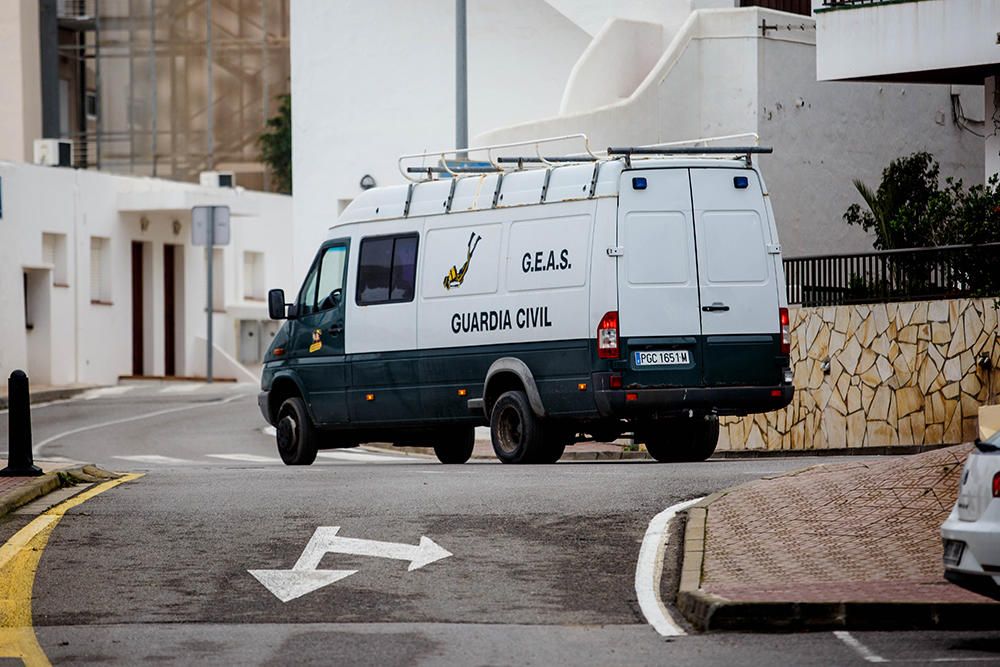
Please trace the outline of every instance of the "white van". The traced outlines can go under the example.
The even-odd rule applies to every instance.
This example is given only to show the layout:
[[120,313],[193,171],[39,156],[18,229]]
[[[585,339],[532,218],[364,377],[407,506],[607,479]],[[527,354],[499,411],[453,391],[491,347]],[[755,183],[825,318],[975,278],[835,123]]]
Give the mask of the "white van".
[[495,454],[504,463],[556,462],[566,446],[586,440],[611,441],[630,431],[657,461],[704,461],[716,448],[719,416],[757,413],[785,407],[792,399],[787,305],[779,242],[765,185],[750,156],[770,149],[609,149],[607,157],[503,158],[464,167],[417,168],[425,179],[405,185],[367,190],[333,224],[293,304],[277,289],[268,294],[271,318],[287,319],[266,354],[259,405],[266,420],[276,427],[278,451],[286,464],[311,464],[318,449],[349,447],[370,441],[432,446],[442,463],[462,463],[472,455],[475,426],[489,425]]

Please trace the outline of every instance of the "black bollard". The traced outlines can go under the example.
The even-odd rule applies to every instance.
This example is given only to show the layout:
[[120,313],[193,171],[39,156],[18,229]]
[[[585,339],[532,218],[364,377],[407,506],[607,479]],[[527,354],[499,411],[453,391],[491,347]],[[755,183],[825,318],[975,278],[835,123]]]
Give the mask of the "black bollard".
[[15,370],[10,376],[8,382],[8,405],[9,447],[8,466],[0,471],[1,477],[26,476],[38,476],[43,474],[42,470],[33,464],[29,383],[27,375],[22,370]]

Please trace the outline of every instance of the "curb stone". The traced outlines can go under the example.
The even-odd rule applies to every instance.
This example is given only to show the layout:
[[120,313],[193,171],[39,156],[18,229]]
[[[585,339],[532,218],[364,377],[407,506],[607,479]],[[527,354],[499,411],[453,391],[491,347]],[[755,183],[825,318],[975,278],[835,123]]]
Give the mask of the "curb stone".
[[[734,450],[716,451],[710,459],[752,459],[769,458],[818,457],[880,456],[899,455],[912,455],[953,446],[948,444],[937,445],[897,446],[807,450]],[[564,461],[615,460],[637,460],[651,461],[655,460],[644,451],[574,451],[569,447],[559,460]],[[388,443],[366,443],[363,447],[375,451],[414,455],[436,458],[431,447],[395,446]],[[482,460],[492,460],[496,457],[491,453],[474,453],[471,459]]]
[[27,504],[60,488],[73,486],[79,483],[88,483],[104,481],[108,479],[117,478],[119,475],[105,471],[91,464],[87,464],[72,468],[51,472],[31,479],[29,483],[19,488],[0,495],[0,519],[22,506]]
[[[97,388],[96,384],[92,386],[88,385],[84,386],[63,388],[48,389],[37,391],[31,391],[30,396],[30,404],[35,404],[67,399],[87,391]],[[8,396],[0,396],[0,410],[4,410],[8,409]]]
[[[635,451],[631,452],[623,451],[598,451],[580,452],[566,451],[560,459],[561,461],[570,460],[653,460],[647,453]],[[420,456],[436,460],[431,447],[396,446],[386,443],[366,443],[363,448],[376,451]],[[473,454],[472,459],[481,460],[495,460],[495,456],[492,452],[488,454]]]
[[983,604],[968,603],[858,602],[802,603],[793,601],[779,602],[746,602],[734,601],[701,589],[702,570],[706,545],[706,524],[711,505],[729,493],[731,489],[712,494],[687,510],[680,579],[675,606],[695,628],[701,631],[721,630],[778,632],[839,629],[872,630],[936,629],[981,630],[995,629],[996,620],[984,612]]

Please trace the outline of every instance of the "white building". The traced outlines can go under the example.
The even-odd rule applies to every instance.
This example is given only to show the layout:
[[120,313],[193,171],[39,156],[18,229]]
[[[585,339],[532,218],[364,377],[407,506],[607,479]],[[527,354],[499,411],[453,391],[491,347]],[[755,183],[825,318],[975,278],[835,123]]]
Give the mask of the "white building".
[[295,288],[291,268],[290,197],[278,195],[68,169],[0,162],[0,312],[0,373],[5,378],[14,368],[25,368],[34,385],[113,384],[122,376],[198,376],[204,374],[207,288],[205,250],[191,245],[191,207],[197,205],[228,205],[232,212],[232,244],[215,249],[215,376],[255,381],[245,367],[255,365],[275,328],[266,315],[267,287]]
[[[946,110],[947,116],[970,136],[984,139],[985,173],[987,177],[1000,172],[1000,101],[997,96],[1000,64],[1000,3],[995,0],[934,0],[910,1],[813,0],[817,26],[817,77],[823,81],[901,82],[908,84],[943,84],[949,91],[952,103]],[[971,101],[963,94],[967,87],[985,85],[985,102]],[[919,144],[920,136],[910,136],[907,145]]]
[[[964,131],[952,116],[952,90],[948,85],[817,83],[814,18],[755,7],[740,8],[741,0],[510,0],[503,2],[468,2],[469,127],[473,145],[585,132],[598,150],[611,145],[636,145],[751,132],[776,151],[761,161],[770,189],[786,256],[871,250],[870,237],[842,222],[841,215],[858,198],[851,182],[856,177],[875,183],[889,160],[920,149],[931,151],[942,164],[942,172],[980,183],[982,140]],[[361,190],[361,178],[369,174],[380,185],[402,182],[396,163],[397,155],[454,146],[454,0],[295,1],[291,16],[296,248],[295,271],[301,274],[328,225]],[[966,108],[983,107],[980,88],[959,91]]]

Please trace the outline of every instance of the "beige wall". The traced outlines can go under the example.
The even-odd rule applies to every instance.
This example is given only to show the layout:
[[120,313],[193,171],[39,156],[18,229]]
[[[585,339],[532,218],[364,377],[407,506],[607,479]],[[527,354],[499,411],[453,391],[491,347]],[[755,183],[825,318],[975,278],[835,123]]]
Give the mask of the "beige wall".
[[0,4],[0,109],[0,160],[21,161],[31,161],[33,140],[41,136],[41,107],[38,10],[36,0],[6,0]]
[[[961,300],[792,309],[792,360],[796,393],[790,406],[780,411],[743,418],[723,418],[718,449],[810,449],[949,444],[971,441],[976,437],[978,407],[1000,399],[1000,348],[997,299]],[[991,358],[992,370],[981,368],[976,361],[981,353]],[[829,359],[829,373],[824,373],[823,364]]]

